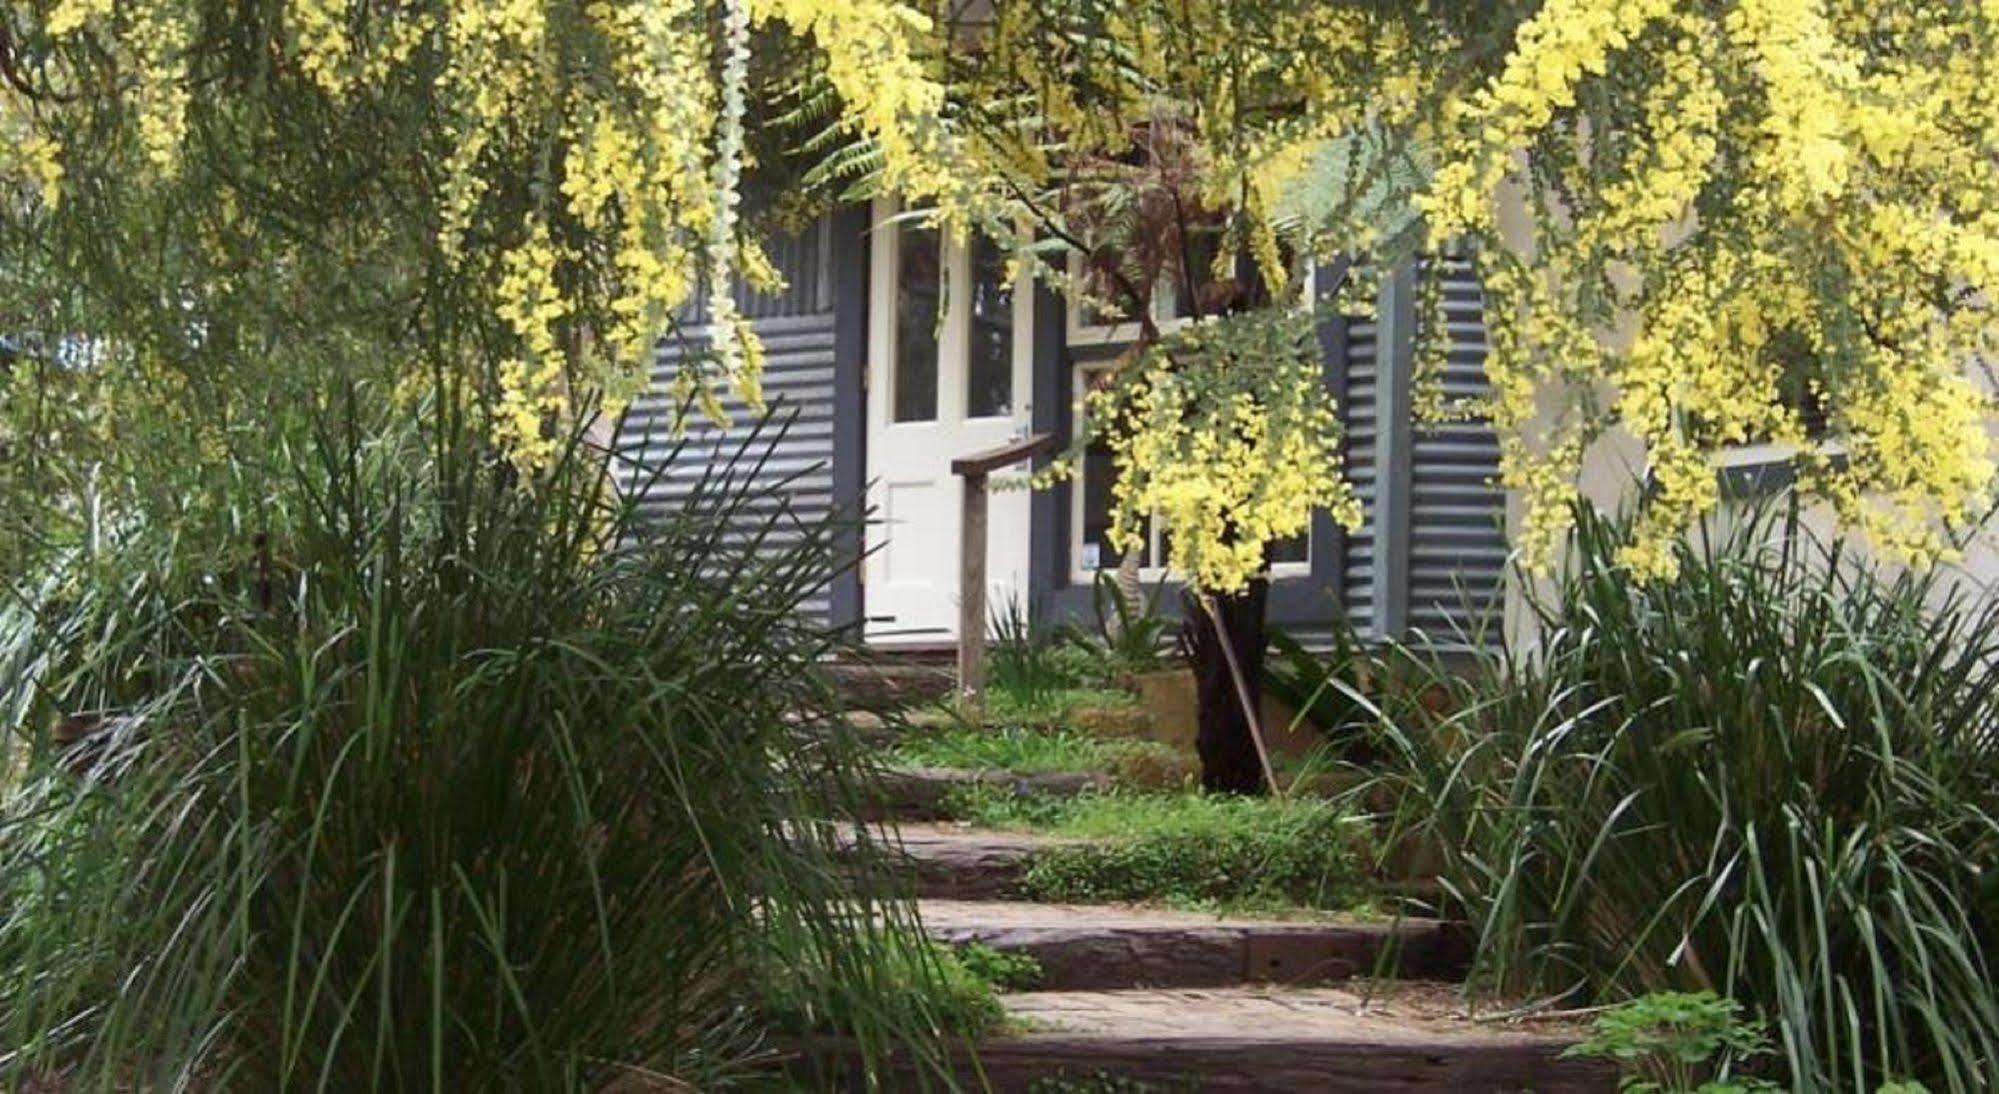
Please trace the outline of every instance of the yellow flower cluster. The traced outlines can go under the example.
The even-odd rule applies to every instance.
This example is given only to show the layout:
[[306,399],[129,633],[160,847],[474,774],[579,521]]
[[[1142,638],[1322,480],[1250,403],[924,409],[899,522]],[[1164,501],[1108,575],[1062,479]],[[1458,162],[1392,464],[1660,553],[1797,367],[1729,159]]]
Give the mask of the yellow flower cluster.
[[[1769,444],[1795,458],[1803,480],[1890,554],[1923,561],[1948,556],[1953,534],[1989,507],[1994,470],[1987,398],[1969,374],[1993,353],[1999,178],[1990,158],[1999,123],[1991,81],[1999,66],[1994,24],[1947,2],[1874,6],[1809,0],[1752,0],[1668,7],[1597,0],[1552,0],[1522,25],[1502,71],[1452,104],[1435,138],[1442,162],[1424,202],[1434,228],[1472,236],[1482,248],[1504,478],[1528,503],[1519,542],[1532,563],[1549,563],[1565,529],[1573,480],[1592,444],[1615,429],[1642,442],[1650,481],[1638,534],[1623,559],[1641,577],[1671,573],[1669,541],[1719,501],[1715,458],[1731,445]],[[1509,191],[1521,201],[1505,213],[1496,199]]]
[[1151,521],[1157,521],[1168,545],[1168,565],[1197,587],[1220,594],[1237,591],[1266,571],[1268,544],[1306,533],[1314,513],[1323,508],[1350,531],[1361,523],[1361,506],[1340,473],[1342,459],[1336,409],[1322,382],[1309,321],[1293,315],[1249,313],[1197,325],[1156,345],[1111,383],[1089,393],[1084,410],[1110,448],[1117,477],[1110,541],[1121,551],[1138,551]]

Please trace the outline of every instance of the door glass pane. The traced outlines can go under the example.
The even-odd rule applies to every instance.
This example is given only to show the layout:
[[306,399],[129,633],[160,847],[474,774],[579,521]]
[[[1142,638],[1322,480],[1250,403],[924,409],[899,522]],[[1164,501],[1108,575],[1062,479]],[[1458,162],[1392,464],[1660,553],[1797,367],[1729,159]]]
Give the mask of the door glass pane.
[[892,396],[893,421],[903,422],[936,420],[938,399],[938,360],[937,327],[941,299],[940,240],[935,228],[905,226],[898,229],[898,279],[896,305],[896,334]]
[[988,240],[977,239],[972,247],[971,292],[972,327],[969,341],[967,417],[1009,416],[1012,412],[1013,301],[1012,287],[1005,277],[1005,260],[999,249]]

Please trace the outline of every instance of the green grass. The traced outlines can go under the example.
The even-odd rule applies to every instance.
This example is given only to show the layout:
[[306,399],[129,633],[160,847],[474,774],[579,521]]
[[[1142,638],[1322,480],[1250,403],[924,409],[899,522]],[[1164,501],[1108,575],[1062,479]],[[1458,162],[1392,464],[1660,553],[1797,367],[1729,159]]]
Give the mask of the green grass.
[[1065,772],[1113,772],[1144,764],[1171,765],[1177,757],[1173,749],[1157,742],[1133,739],[1107,738],[1066,729],[950,727],[904,739],[887,756],[896,765],[998,770],[1022,774]]
[[1167,794],[1110,793],[1061,798],[1004,794],[972,787],[953,798],[954,811],[964,820],[987,827],[1038,832],[1091,841],[1038,854],[1023,880],[1028,895],[1038,900],[1084,902],[1155,902],[1180,907],[1235,911],[1340,910],[1361,906],[1366,896],[1361,865],[1366,827],[1337,803],[1321,799],[1279,799],[1212,796],[1190,792]]

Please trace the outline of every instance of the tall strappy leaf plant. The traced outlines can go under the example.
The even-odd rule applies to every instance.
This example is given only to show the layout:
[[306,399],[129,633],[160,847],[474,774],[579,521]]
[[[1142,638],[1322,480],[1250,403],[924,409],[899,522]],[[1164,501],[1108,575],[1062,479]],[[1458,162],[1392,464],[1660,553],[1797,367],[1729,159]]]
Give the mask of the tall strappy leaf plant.
[[1638,584],[1615,559],[1629,532],[1623,524],[1581,512],[1569,569],[1533,610],[1540,641],[1516,655],[1494,654],[1467,677],[1437,668],[1433,685],[1449,694],[1439,716],[1410,703],[1383,720],[1407,827],[1427,831],[1446,858],[1445,879],[1482,934],[1479,970],[1505,988],[1557,995],[1563,1005],[1614,1002],[1664,990],[1710,990],[1738,1001],[1765,1024],[1796,1090],[1852,1090],[1915,1077],[1937,1092],[1990,1090],[1999,1077],[1999,702],[1999,601],[1947,584],[1943,573],[1886,571],[1843,543],[1817,540],[1794,508],[1765,504],[1679,547],[1678,578]]
[[[767,468],[768,435],[716,460],[682,508],[643,520],[579,443],[528,484],[490,444],[434,407],[422,428],[357,413],[282,456],[280,475],[244,479],[237,534],[197,542],[157,523],[107,529],[101,550],[77,554],[29,610],[6,613],[0,650],[39,649],[46,655],[6,681],[0,711],[20,712],[33,757],[0,807],[0,1071],[8,1087],[53,1074],[80,1090],[460,1091],[671,1090],[724,1087],[765,1073],[783,1034],[848,1030],[867,1048],[928,1051],[940,1020],[928,1003],[934,961],[896,905],[871,902],[837,869],[828,818],[854,815],[858,765],[814,666],[837,641],[801,611],[829,581],[833,529],[763,505],[748,484]],[[783,1012],[805,1028],[776,1028],[766,993],[783,969]],[[62,718],[84,743],[59,750],[48,730]]]

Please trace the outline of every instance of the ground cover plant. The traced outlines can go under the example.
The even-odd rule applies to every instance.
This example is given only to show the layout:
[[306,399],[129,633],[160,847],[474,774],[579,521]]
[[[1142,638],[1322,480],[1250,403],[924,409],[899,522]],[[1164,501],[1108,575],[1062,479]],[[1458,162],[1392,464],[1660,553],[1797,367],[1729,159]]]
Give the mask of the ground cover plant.
[[996,770],[1021,774],[1064,772],[1120,774],[1171,771],[1177,754],[1169,745],[1142,739],[1105,737],[1070,729],[997,726],[991,727],[957,725],[926,731],[910,731],[886,756],[894,765]]
[[1678,548],[1677,578],[1640,584],[1617,559],[1627,533],[1619,523],[1582,513],[1572,562],[1536,613],[1542,637],[1530,651],[1490,655],[1466,677],[1438,669],[1434,684],[1449,696],[1434,712],[1409,703],[1387,712],[1380,741],[1393,767],[1403,832],[1421,833],[1444,857],[1443,878],[1480,931],[1479,971],[1506,991],[1548,993],[1564,1005],[1615,1002],[1659,991],[1710,991],[1743,1004],[1746,1019],[1766,1025],[1775,1054],[1746,1066],[1799,1089],[1846,1090],[1916,1080],[1937,1091],[1981,1091],[1999,1083],[1999,998],[1992,968],[1999,929],[1999,751],[1993,668],[1999,657],[1999,604],[1944,586],[1935,572],[1884,571],[1840,543],[1814,539],[1793,506],[1760,506]]
[[1040,832],[1087,841],[1038,853],[1026,874],[1023,885],[1032,898],[1054,901],[1131,901],[1220,910],[1349,909],[1366,899],[1362,870],[1365,827],[1340,804],[1326,799],[1272,799],[1184,793],[1104,792],[1065,797],[1019,795],[974,786],[955,793],[951,805],[958,818],[981,826]]
[[[961,966],[938,960],[897,905],[871,903],[838,867],[824,819],[855,815],[857,752],[839,736],[815,738],[811,763],[791,763],[790,717],[830,708],[815,666],[835,642],[798,609],[829,580],[828,528],[746,507],[760,441],[716,462],[683,509],[642,525],[579,445],[528,483],[477,434],[453,434],[443,399],[416,414],[352,412],[288,455],[280,477],[245,471],[233,504],[241,526],[218,537],[155,523],[108,526],[10,615],[0,649],[41,651],[30,673],[7,677],[1,701],[33,755],[0,803],[0,1074],[15,1089],[33,1075],[61,1074],[75,1089],[433,1090],[560,1091],[639,1081],[709,1089],[762,1078],[782,1034],[837,1030],[925,1058],[940,1029],[991,1019]],[[81,743],[59,750],[50,727],[88,730]]]

